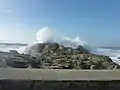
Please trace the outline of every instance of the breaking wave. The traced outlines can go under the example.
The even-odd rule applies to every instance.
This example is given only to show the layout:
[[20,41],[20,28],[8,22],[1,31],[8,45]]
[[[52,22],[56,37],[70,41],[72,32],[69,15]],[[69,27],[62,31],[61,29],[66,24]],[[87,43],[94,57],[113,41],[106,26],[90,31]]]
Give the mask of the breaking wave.
[[[47,27],[43,27],[45,28],[42,28],[39,30],[38,31],[36,34],[36,40],[32,43],[25,47],[23,47],[18,50],[20,53],[24,53],[27,54],[27,53],[31,48],[32,52],[34,52],[38,50],[37,45],[39,43],[45,43],[52,42],[56,42],[65,46],[70,47],[76,48],[77,47],[80,45],[84,46],[84,45],[87,43],[82,40],[81,39],[81,38],[77,36],[78,37],[72,37],[74,38],[68,37],[64,37],[61,39],[57,38],[56,34],[54,30]],[[34,50],[33,48],[34,46]]]
[[98,54],[103,55],[110,56],[111,59],[115,62],[119,64],[120,64],[120,60],[118,58],[120,55],[120,49],[116,50],[115,48],[115,50],[111,48],[92,48],[88,46],[90,45],[87,45],[86,41],[82,40],[81,38],[77,36],[78,37],[71,37],[73,38],[66,36],[67,37],[62,37],[62,39],[57,39],[57,37],[55,31],[47,27],[45,27],[39,30],[38,31],[36,35],[36,41],[29,45],[25,47],[20,48],[18,51],[21,53],[27,53],[28,50],[31,49],[34,51],[32,52],[36,52],[38,49],[36,44],[39,43],[54,42],[56,42],[65,46],[70,47],[76,48],[78,45],[82,45],[83,46],[89,50],[90,50],[90,52],[94,54]]

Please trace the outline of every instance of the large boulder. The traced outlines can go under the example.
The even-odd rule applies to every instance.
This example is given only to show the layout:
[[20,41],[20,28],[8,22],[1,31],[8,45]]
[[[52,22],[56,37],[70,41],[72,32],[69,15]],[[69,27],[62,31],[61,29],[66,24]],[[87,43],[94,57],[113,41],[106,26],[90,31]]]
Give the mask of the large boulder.
[[36,60],[36,58],[31,58],[30,55],[25,54],[21,54],[12,52],[0,52],[0,67],[7,67],[20,68],[27,68],[31,62]]
[[81,52],[82,53],[89,53],[89,51],[84,48],[84,47],[80,45],[75,49]]

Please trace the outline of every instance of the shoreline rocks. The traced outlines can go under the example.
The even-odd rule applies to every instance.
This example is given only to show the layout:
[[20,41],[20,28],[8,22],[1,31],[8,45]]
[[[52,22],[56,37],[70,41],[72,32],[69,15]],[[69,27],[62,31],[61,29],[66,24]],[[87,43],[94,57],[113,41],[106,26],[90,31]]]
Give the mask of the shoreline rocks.
[[[10,52],[0,52],[0,67],[4,67],[10,66],[14,68],[40,68],[57,69],[93,69],[91,70],[98,69],[119,69],[120,67],[119,65],[115,63],[107,56],[102,55],[90,54],[88,50],[87,50],[83,47],[82,46],[78,46],[78,48],[65,47],[56,43],[41,43],[43,44],[38,44],[29,48],[28,53],[29,54],[20,54],[16,51],[14,50],[10,50]],[[3,66],[1,65],[3,62],[2,60],[4,60],[4,62]],[[32,55],[31,53],[32,51]]]

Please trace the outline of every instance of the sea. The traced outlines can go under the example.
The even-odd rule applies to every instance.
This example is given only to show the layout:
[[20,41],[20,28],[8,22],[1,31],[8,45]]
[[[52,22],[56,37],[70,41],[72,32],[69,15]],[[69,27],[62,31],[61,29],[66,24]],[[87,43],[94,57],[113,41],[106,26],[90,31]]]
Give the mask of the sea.
[[[96,54],[109,56],[112,60],[120,65],[120,59],[117,58],[120,57],[120,47],[93,47],[89,49],[91,53]],[[13,43],[0,43],[0,51],[9,52],[9,50],[18,50],[16,51],[20,52],[20,48],[23,48],[27,46],[27,44],[23,44]]]

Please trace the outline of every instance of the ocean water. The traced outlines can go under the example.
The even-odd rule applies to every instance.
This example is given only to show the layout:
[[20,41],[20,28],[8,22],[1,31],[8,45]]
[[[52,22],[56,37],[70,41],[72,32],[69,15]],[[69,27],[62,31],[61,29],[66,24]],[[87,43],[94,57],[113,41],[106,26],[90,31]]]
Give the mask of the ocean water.
[[27,45],[17,44],[19,45],[9,44],[10,45],[6,44],[0,44],[0,51],[9,52],[9,50],[15,50],[20,51],[18,50],[22,47],[25,47]]
[[[120,64],[120,59],[117,58],[120,57],[120,48],[106,47],[101,48],[99,47],[94,47],[96,48],[91,48],[90,51],[91,53],[96,54],[104,55],[108,56],[115,62],[119,64]],[[16,45],[12,44],[7,45],[9,44],[0,44],[0,51],[10,52],[8,51],[11,50],[17,50],[19,53],[21,49],[25,49],[23,48],[27,46],[26,45],[18,44],[17,45],[15,44]]]
[[102,48],[98,47],[99,48],[95,48],[91,50],[91,53],[103,55],[109,56],[113,61],[119,64],[120,64],[120,59],[117,58],[120,57],[120,48],[106,47]]

